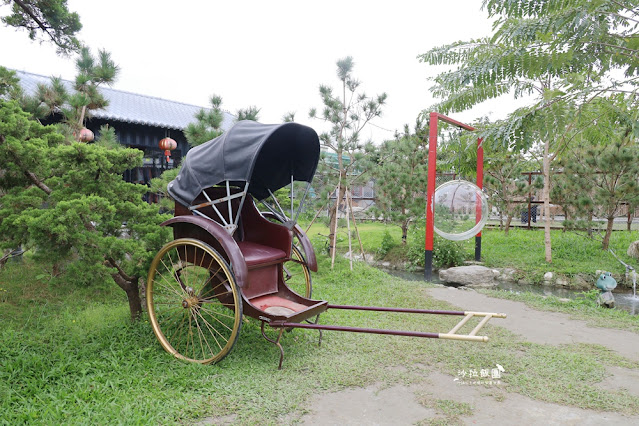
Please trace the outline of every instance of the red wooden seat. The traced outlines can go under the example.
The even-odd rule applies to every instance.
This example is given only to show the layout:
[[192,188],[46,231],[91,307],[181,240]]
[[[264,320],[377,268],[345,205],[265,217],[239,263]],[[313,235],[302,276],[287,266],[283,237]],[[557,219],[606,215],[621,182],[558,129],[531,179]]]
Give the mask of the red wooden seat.
[[249,241],[239,241],[238,245],[244,257],[248,268],[251,269],[256,266],[275,263],[286,258],[286,253],[282,250],[277,248],[265,246],[264,245]]

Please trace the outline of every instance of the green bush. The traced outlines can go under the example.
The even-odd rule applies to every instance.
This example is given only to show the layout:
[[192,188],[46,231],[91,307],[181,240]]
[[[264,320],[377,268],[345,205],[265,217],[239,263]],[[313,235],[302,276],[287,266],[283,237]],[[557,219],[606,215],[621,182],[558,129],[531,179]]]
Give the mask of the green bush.
[[436,269],[447,268],[462,265],[469,255],[467,254],[459,242],[447,240],[435,235],[433,251],[433,267]]
[[[462,265],[470,256],[463,247],[462,243],[453,241],[447,240],[435,234],[433,249],[433,268],[438,269]],[[408,251],[408,256],[410,263],[416,266],[423,267],[424,263],[425,231],[425,223],[423,219],[414,223],[409,230],[408,241],[409,248]]]
[[380,246],[377,250],[377,254],[380,258],[384,258],[392,248],[396,246],[397,244],[390,234],[388,230],[385,230],[383,236]]

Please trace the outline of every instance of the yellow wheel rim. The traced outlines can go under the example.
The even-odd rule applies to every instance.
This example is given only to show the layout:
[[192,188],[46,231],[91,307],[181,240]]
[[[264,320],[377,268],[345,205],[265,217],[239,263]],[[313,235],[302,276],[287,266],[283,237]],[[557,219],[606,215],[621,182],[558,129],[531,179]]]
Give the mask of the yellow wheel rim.
[[187,361],[205,364],[218,362],[230,352],[239,335],[242,322],[242,301],[232,272],[228,264],[220,254],[207,244],[195,239],[178,239],[168,243],[159,251],[153,260],[147,277],[146,300],[150,320],[155,334],[163,348],[176,357]]

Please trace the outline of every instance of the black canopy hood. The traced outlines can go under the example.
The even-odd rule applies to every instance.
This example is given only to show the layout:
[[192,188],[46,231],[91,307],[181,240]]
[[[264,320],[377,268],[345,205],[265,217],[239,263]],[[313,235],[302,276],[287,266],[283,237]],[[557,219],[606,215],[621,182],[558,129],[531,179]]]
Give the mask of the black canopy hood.
[[170,182],[167,188],[170,195],[183,205],[189,206],[203,189],[228,181],[235,186],[244,187],[245,183],[249,182],[248,192],[258,200],[263,200],[270,195],[269,191],[274,192],[290,183],[292,175],[295,181],[312,181],[320,157],[319,140],[317,133],[311,128],[297,123],[271,124],[262,124],[252,121],[240,121],[222,135],[190,150],[182,164],[182,168],[176,179]]

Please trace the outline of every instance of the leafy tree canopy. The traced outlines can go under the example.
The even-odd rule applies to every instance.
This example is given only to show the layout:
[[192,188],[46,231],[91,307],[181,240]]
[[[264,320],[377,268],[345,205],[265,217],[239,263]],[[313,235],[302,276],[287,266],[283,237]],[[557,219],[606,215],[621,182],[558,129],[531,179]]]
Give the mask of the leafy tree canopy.
[[[534,100],[530,107],[522,108],[486,135],[488,143],[497,143],[516,148],[527,148],[545,136],[526,131],[542,125],[551,133],[557,133],[574,119],[570,109],[603,92],[631,91],[638,79],[639,53],[639,37],[636,32],[639,21],[639,8],[631,2],[577,0],[552,1],[548,0],[485,0],[483,6],[496,21],[493,36],[469,41],[461,41],[432,49],[418,58],[429,64],[458,65],[455,69],[441,73],[432,80],[436,83],[431,90],[442,101],[431,108],[446,113],[468,109],[484,101],[509,93],[516,98],[533,94]],[[620,79],[609,71],[622,70],[624,77]]]

